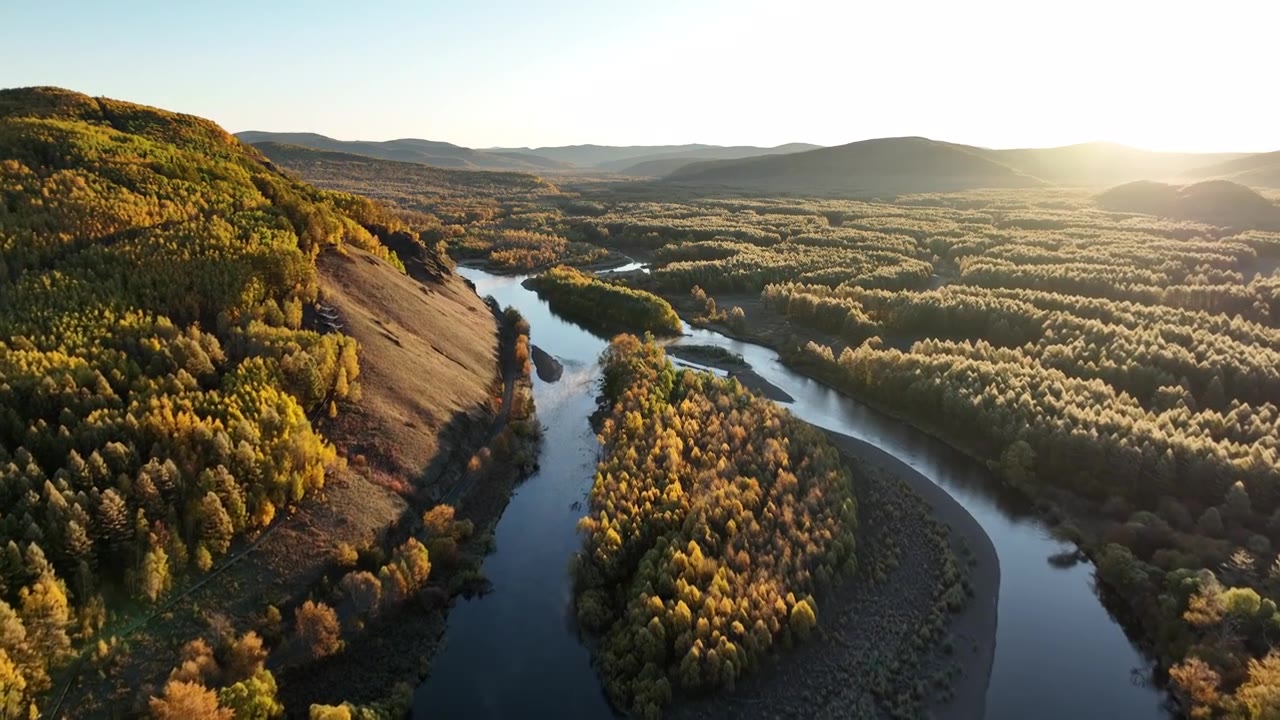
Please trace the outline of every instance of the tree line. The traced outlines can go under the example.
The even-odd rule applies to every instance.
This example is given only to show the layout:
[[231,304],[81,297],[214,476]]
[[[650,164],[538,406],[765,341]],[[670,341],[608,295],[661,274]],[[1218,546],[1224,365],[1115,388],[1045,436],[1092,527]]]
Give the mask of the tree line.
[[651,332],[662,335],[677,335],[682,332],[683,326],[676,312],[667,301],[651,293],[602,280],[595,276],[567,266],[557,266],[526,282],[547,302],[553,311],[598,332],[628,331]]

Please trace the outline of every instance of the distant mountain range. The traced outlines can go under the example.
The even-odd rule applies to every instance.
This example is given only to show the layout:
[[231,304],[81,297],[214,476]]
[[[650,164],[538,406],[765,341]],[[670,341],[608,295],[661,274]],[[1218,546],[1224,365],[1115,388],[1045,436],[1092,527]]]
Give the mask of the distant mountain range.
[[344,141],[313,133],[283,133],[259,131],[245,131],[235,135],[243,142],[253,145],[269,142],[346,153],[402,162],[413,162],[446,168],[544,172],[573,171],[610,172],[642,177],[661,177],[692,162],[740,158],[805,151],[822,147],[815,144],[795,143],[773,147],[700,145],[611,146],[585,145],[557,147],[472,149],[444,142],[410,138],[386,141]]
[[1243,156],[1200,168],[1188,175],[1197,178],[1214,178],[1230,180],[1247,186],[1270,188],[1280,188],[1280,151]]
[[589,145],[531,148],[494,148],[490,152],[532,155],[584,167],[636,176],[660,177],[691,163],[701,161],[737,159],[758,156],[792,153],[818,149],[822,146],[805,143],[792,143],[773,147],[741,146],[724,146],[697,144],[666,146],[611,146]]
[[1280,188],[1280,152],[1259,155],[1175,153],[1145,151],[1109,143],[1092,143],[1054,148],[997,150],[914,137],[876,139],[782,156],[695,163],[681,167],[666,175],[671,183],[748,189],[758,191],[862,196],[951,191],[982,188],[1012,188],[1044,185],[1098,187],[1141,180],[1181,180],[1225,177],[1244,184]]
[[901,137],[870,140],[793,154],[696,163],[685,166],[668,176],[669,181],[683,184],[716,185],[764,191],[842,195],[868,195],[950,191],[974,188],[1013,188],[1043,186],[1049,183],[988,158],[981,149],[935,141],[919,137]]
[[472,149],[438,141],[404,139],[379,142],[338,140],[311,133],[272,133],[251,131],[237,134],[242,141],[252,144],[271,142],[453,169],[510,170],[532,173],[611,173],[642,178],[661,178],[673,184],[772,192],[862,197],[989,188],[1060,186],[1101,188],[1141,180],[1189,182],[1221,178],[1252,187],[1280,188],[1280,153],[1170,153],[1146,151],[1111,143],[1091,143],[1052,148],[991,149],[914,137],[872,139],[834,147],[795,143],[775,147],[688,145],[624,146],[582,145],[552,147]]
[[1019,171],[1057,185],[1092,186],[1104,186],[1144,179],[1167,179],[1188,177],[1192,169],[1238,159],[1246,155],[1238,153],[1174,153],[1145,151],[1113,143],[1097,142],[1050,148],[994,150],[971,148],[989,158]]
[[570,165],[540,156],[515,153],[496,153],[477,150],[443,142],[412,138],[386,141],[343,141],[312,133],[282,133],[258,131],[246,131],[235,134],[241,141],[253,145],[266,142],[299,146],[404,162],[412,162],[446,168],[502,170],[520,170],[534,173],[569,168]]

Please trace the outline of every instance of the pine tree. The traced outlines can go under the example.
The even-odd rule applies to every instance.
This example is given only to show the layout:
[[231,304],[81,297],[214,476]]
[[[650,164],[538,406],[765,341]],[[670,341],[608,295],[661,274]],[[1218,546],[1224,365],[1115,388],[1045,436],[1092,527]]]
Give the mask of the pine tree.
[[199,510],[200,524],[200,536],[202,545],[215,555],[225,554],[229,548],[234,531],[232,520],[217,495],[212,492],[208,492],[201,501]]
[[103,492],[97,510],[97,536],[109,554],[117,557],[122,549],[132,537],[132,516],[124,500],[115,489],[111,488]]

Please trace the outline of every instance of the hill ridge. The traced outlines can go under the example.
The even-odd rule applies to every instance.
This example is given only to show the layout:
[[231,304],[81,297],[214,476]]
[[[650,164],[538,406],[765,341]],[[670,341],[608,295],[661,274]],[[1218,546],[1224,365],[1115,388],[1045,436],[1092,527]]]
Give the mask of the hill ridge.
[[416,138],[403,138],[385,141],[339,140],[318,133],[296,132],[243,131],[235,134],[240,141],[252,145],[264,142],[273,142],[347,153],[394,161],[411,162],[439,167],[470,169],[543,171],[568,168],[565,164],[517,153],[504,154],[481,151],[447,142]]

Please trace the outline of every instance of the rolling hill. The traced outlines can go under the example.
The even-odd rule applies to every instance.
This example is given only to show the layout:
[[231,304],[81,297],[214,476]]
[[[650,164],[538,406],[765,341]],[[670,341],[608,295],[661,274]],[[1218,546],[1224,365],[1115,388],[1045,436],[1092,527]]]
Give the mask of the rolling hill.
[[598,168],[606,163],[633,162],[656,155],[703,151],[717,146],[700,144],[653,146],[610,146],[586,144],[580,145],[531,148],[527,147],[513,148],[487,148],[485,152],[504,155],[533,156],[582,168]]
[[1192,178],[1211,178],[1228,180],[1251,187],[1280,188],[1280,151],[1245,156],[1194,169],[1186,174]]
[[1151,181],[1138,181],[1114,187],[1096,196],[1095,201],[1100,208],[1116,212],[1139,213],[1180,220],[1192,220],[1222,227],[1269,229],[1280,229],[1280,207],[1248,187],[1225,180],[1209,180],[1182,187]]
[[759,191],[864,197],[925,192],[941,192],[980,188],[1013,188],[1042,186],[1044,181],[1002,164],[971,148],[917,137],[902,137],[871,140],[791,154],[697,163],[686,166],[668,175],[667,182],[688,185],[733,187]]
[[258,131],[246,131],[235,134],[242,142],[253,145],[266,142],[271,142],[367,156],[387,160],[417,163],[445,168],[519,170],[534,172],[569,168],[568,164],[539,156],[513,152],[495,153],[476,150],[444,142],[408,138],[386,141],[344,141],[313,133],[282,133]]
[[[791,143],[775,147],[737,146],[723,146],[703,144],[640,146],[617,146],[583,145],[531,148],[492,148],[487,152],[540,157],[550,161],[569,163],[579,168],[600,170],[638,176],[656,176],[670,172],[686,164],[699,161],[737,159],[756,156],[797,152],[819,148],[820,146],[804,143]],[[651,166],[634,167],[647,163],[655,163]]]
[[667,153],[661,153],[602,163],[597,167],[627,175],[656,177],[668,174],[686,165],[701,161],[728,160],[760,156],[787,154],[818,149],[822,146],[804,143],[791,143],[770,148],[751,146],[711,146],[701,149]]
[[1075,145],[1049,148],[1009,149],[999,150],[962,146],[971,151],[1024,173],[1057,185],[1070,186],[1101,187],[1139,180],[1170,180],[1188,177],[1188,171],[1201,166],[1237,159],[1239,154],[1166,153],[1141,150],[1113,143],[1087,143]]

